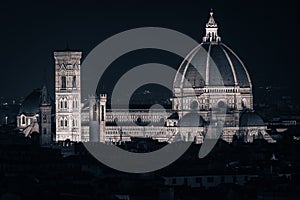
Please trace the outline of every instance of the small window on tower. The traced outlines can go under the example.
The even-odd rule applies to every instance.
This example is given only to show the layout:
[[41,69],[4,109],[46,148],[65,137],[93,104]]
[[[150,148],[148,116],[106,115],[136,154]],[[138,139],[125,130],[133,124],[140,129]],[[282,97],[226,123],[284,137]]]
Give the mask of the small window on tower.
[[95,105],[97,104],[93,105],[93,121],[96,121],[97,119],[97,105]]
[[66,76],[62,76],[61,79],[61,87],[62,89],[66,89]]
[[25,116],[22,116],[22,122],[21,122],[23,125],[26,124],[26,120]]
[[63,98],[61,98],[59,99],[60,105],[61,106],[59,106],[61,110],[63,107]]
[[43,114],[43,122],[46,123],[47,122],[47,118],[46,114]]
[[66,118],[65,120],[65,127],[69,126],[68,125],[68,122]]
[[67,100],[65,98],[64,104],[64,108],[68,108],[67,105]]
[[73,76],[72,85],[73,88],[76,88],[76,76]]
[[104,121],[104,106],[102,104],[101,109],[101,121]]

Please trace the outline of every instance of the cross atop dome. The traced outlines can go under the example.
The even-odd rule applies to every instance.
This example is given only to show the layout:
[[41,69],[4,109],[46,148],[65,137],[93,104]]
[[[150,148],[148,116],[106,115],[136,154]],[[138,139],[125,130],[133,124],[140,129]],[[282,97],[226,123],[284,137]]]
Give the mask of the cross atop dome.
[[217,24],[214,19],[213,14],[212,8],[210,12],[210,17],[206,25],[206,34],[203,38],[203,42],[216,43],[220,42],[222,37],[218,36],[218,28]]

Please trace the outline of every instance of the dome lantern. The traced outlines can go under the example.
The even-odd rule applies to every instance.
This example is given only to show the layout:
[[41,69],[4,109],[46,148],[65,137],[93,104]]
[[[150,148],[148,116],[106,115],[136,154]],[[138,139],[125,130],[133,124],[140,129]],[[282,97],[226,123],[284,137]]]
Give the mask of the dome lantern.
[[217,24],[214,19],[213,15],[213,11],[211,9],[210,13],[210,17],[206,25],[206,34],[203,38],[203,42],[216,43],[220,42],[221,40],[221,38],[218,34],[218,28]]

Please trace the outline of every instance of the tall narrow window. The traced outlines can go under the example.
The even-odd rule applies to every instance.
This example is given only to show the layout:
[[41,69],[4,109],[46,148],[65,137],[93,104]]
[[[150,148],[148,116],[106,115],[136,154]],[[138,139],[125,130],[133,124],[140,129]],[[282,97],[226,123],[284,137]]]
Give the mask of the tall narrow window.
[[97,104],[93,105],[93,121],[96,121],[97,119],[97,105],[95,105]]
[[64,108],[67,108],[67,99],[65,99],[64,104]]
[[68,122],[66,118],[65,119],[65,127],[69,126],[68,125]]
[[61,79],[61,87],[62,89],[66,89],[66,76],[62,76]]
[[43,122],[46,123],[47,122],[47,118],[46,114],[43,114]]
[[60,126],[63,127],[64,126],[63,119],[60,119]]
[[247,106],[247,100],[244,98],[243,97],[241,104],[242,102],[242,108],[246,108]]
[[64,100],[60,99],[60,106],[61,110],[63,107],[63,101]]
[[104,106],[102,104],[101,109],[101,121],[104,121]]
[[73,76],[72,85],[73,88],[76,88],[76,76]]
[[26,120],[25,122],[26,119],[25,116],[22,116],[22,121],[21,119],[22,123],[21,121],[22,124],[26,124]]

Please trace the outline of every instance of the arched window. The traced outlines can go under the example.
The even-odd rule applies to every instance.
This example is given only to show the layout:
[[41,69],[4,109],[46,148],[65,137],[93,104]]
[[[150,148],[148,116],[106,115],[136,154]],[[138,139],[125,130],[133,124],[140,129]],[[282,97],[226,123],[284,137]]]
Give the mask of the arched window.
[[47,122],[47,118],[46,114],[43,114],[43,122],[46,123]]
[[73,99],[73,100],[72,104],[73,108],[78,108],[78,104],[77,99]]
[[67,99],[64,99],[64,108],[67,108]]
[[61,87],[62,89],[66,89],[66,76],[62,76],[61,79]]
[[63,119],[61,117],[60,122],[60,126],[63,127],[64,125]]
[[93,105],[93,121],[96,121],[97,119],[97,105],[95,105],[97,104]]
[[25,116],[22,116],[21,121],[22,124],[26,124],[26,120]]
[[65,124],[64,124],[66,128],[68,125],[68,121],[66,117],[64,121],[65,121]]
[[247,101],[244,97],[241,102],[242,104],[242,108],[246,108],[247,106]]
[[76,88],[76,76],[73,76],[72,85],[73,88]]

